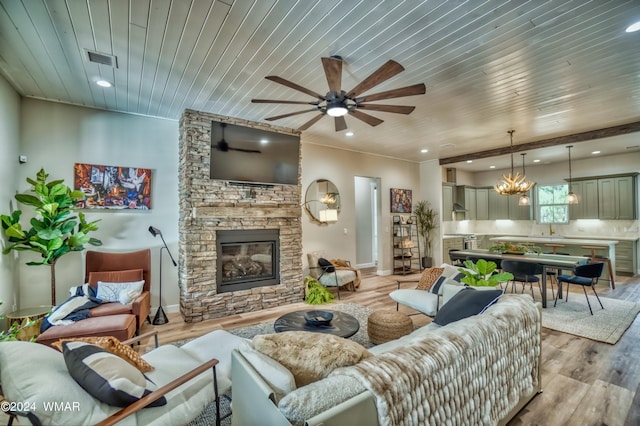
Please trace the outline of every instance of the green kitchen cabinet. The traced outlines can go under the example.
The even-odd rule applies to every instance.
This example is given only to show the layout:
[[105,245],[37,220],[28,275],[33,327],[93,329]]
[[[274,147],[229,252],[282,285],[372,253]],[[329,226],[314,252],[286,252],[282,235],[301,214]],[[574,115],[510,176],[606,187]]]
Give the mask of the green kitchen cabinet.
[[[509,208],[509,219],[514,220],[531,220],[531,204],[526,206],[520,206],[519,201],[520,195],[511,195],[504,198],[508,198]],[[532,199],[530,192],[529,193],[530,201]]]
[[443,184],[442,191],[442,221],[452,221],[453,205],[453,198],[455,186],[451,185]]
[[510,197],[498,194],[496,191],[489,191],[489,205],[488,210],[489,216],[489,220],[509,219],[509,198]]
[[465,215],[466,220],[477,220],[477,202],[476,189],[471,187],[464,187],[464,199],[465,203],[464,205],[466,210]]
[[599,219],[598,179],[590,179],[592,180],[587,180],[572,182],[571,186],[571,190],[575,193],[578,198],[578,204],[570,205],[570,219]]
[[598,210],[600,219],[619,220],[632,220],[636,218],[635,205],[636,200],[635,193],[635,176],[622,176],[618,177],[598,178]]
[[489,220],[489,191],[493,191],[493,189],[487,188],[476,188],[476,220]]

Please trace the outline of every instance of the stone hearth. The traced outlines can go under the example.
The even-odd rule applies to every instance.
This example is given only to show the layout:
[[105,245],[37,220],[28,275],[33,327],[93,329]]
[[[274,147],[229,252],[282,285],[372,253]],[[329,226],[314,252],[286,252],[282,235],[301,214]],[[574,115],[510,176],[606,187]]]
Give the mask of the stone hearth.
[[[181,314],[186,322],[194,322],[298,302],[303,299],[303,292],[300,192],[300,175],[297,185],[245,186],[209,178],[210,152],[210,129],[212,120],[265,129],[290,134],[297,134],[293,130],[185,109],[180,121],[179,168],[180,215],[179,220],[179,277]],[[279,229],[279,283],[245,290],[219,293],[217,289],[217,267],[216,230],[258,230],[263,229]]]

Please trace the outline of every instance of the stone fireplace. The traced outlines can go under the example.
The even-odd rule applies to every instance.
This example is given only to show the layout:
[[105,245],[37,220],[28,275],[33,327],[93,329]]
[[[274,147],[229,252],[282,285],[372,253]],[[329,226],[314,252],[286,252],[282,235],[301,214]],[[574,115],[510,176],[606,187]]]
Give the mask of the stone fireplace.
[[[194,322],[303,301],[303,291],[300,190],[300,176],[297,185],[245,185],[209,178],[211,121],[213,120],[291,134],[297,134],[293,130],[185,109],[180,121],[179,164],[179,264],[180,310],[185,322]],[[274,243],[261,244],[267,231],[277,236]],[[252,232],[258,237],[250,241],[239,241]],[[271,267],[266,266],[271,255]],[[269,271],[269,277],[262,281]]]

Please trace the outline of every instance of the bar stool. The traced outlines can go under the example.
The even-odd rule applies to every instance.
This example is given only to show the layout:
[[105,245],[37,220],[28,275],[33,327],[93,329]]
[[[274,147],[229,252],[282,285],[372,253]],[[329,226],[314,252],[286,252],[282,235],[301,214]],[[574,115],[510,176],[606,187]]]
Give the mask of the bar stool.
[[551,247],[552,249],[552,253],[550,254],[558,254],[557,252],[557,248],[561,248],[566,246],[564,244],[550,243],[548,244],[543,244],[547,247]]
[[612,289],[615,289],[615,271],[612,270],[612,266],[611,261],[608,256],[601,256],[596,254],[596,251],[601,250],[606,250],[605,246],[584,245],[580,247],[586,250],[590,250],[590,255],[584,255],[590,257],[592,262],[599,261],[606,263],[609,271],[611,286]]

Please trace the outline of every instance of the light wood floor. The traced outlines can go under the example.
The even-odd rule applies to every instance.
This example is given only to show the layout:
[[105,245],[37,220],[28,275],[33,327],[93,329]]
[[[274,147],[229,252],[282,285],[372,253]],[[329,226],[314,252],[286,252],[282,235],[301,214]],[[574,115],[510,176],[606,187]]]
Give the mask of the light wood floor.
[[[640,425],[640,319],[636,318],[634,322],[616,345],[610,345],[543,328],[542,332],[543,346],[543,370],[542,375],[543,393],[534,398],[509,425],[610,425]],[[199,336],[217,329],[232,329],[274,320],[283,314],[295,310],[309,307],[302,302],[270,309],[191,324],[184,323],[178,313],[169,314],[169,323],[161,326],[145,325],[143,332],[158,329],[160,344]],[[396,288],[394,276],[378,277],[363,278],[360,289],[355,292],[341,291],[341,300],[337,303],[357,303],[374,309],[395,308],[395,304],[387,295]],[[608,297],[640,302],[640,277],[617,277],[615,291],[601,284],[596,287],[599,294]],[[432,320],[424,315],[411,315],[415,325],[424,325]],[[400,308],[408,313],[414,313],[407,309]]]

